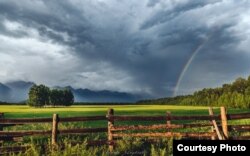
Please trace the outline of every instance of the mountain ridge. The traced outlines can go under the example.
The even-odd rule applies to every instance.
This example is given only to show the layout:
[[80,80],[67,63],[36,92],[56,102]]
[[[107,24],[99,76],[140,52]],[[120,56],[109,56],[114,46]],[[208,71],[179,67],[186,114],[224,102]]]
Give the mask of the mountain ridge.
[[[66,88],[70,89],[73,93],[75,98],[75,102],[126,102],[135,102],[138,100],[143,98],[143,96],[142,95],[116,91],[104,90],[95,91],[87,88],[74,88],[71,86],[55,86],[50,88],[58,89],[62,89]],[[19,80],[21,81],[13,81],[4,83],[0,83],[0,101],[7,102],[12,103],[10,102],[16,103],[25,101],[28,97],[28,93],[30,88],[35,84],[34,82],[24,81]]]

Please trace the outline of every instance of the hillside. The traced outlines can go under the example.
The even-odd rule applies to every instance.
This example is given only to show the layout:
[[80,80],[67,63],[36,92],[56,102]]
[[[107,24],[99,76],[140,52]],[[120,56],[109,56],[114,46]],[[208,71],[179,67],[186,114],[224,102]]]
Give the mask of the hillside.
[[205,88],[199,91],[194,92],[192,95],[186,95],[173,97],[169,97],[157,99],[145,100],[139,101],[136,103],[156,104],[160,104],[191,105],[212,106],[224,106],[236,108],[250,108],[250,76],[246,79],[242,78],[238,78],[233,82],[229,84],[224,84],[220,87],[216,88]]
[[[75,102],[79,102],[98,103],[102,102],[103,103],[111,103],[115,102],[124,103],[131,103],[143,98],[142,95],[135,94],[123,92],[114,91],[106,90],[92,90],[85,88],[86,89],[78,88],[74,88],[70,86],[65,87],[57,86],[55,87],[50,87],[60,89],[65,88],[69,88],[73,93],[75,98]],[[13,82],[1,83],[0,84],[0,103],[8,102],[9,103],[17,103],[26,101],[28,97],[28,93],[30,89],[35,83],[31,82],[21,81],[11,81]]]

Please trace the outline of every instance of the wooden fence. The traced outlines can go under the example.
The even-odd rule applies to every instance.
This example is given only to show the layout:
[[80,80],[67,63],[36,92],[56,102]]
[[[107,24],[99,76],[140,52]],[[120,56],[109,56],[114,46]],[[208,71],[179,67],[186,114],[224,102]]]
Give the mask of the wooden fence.
[[[107,144],[111,153],[114,148],[115,141],[122,137],[148,137],[152,138],[159,137],[170,137],[198,139],[210,139],[214,140],[217,139],[221,140],[232,139],[250,139],[250,124],[242,125],[229,125],[228,120],[250,119],[250,113],[231,114],[227,114],[225,107],[221,107],[219,116],[214,114],[212,108],[209,108],[209,115],[176,116],[167,111],[165,116],[135,116],[115,115],[113,109],[109,109],[106,116],[95,116],[73,117],[61,117],[57,114],[53,114],[53,118],[28,118],[12,119],[4,118],[4,114],[0,112],[0,141],[20,141],[25,136],[30,136],[43,135],[51,136],[52,147],[58,145],[58,136],[60,135],[94,133],[98,133],[103,132],[107,134],[107,140],[91,141],[87,143],[90,145],[100,145]],[[88,128],[66,129],[62,130],[58,129],[58,124],[65,122],[75,122],[96,121],[105,120],[107,121],[107,127],[92,128]],[[29,124],[33,124],[34,123],[52,123],[51,130],[47,130],[43,131],[41,130],[19,131],[4,131],[4,127]],[[140,125],[123,125],[115,124],[123,121],[140,121],[163,122],[166,124]],[[12,151],[25,150],[25,147],[0,147],[0,154],[4,151]],[[179,130],[183,130],[193,128],[200,128],[203,127],[208,127],[209,130],[204,132],[197,130],[189,132],[183,132]],[[240,132],[244,134],[236,137],[230,135],[231,132]],[[208,121],[204,123],[196,122],[198,121]],[[182,123],[177,124],[174,122],[178,121]],[[186,121],[190,122],[183,124]],[[159,131],[152,132],[152,131],[157,130]]]

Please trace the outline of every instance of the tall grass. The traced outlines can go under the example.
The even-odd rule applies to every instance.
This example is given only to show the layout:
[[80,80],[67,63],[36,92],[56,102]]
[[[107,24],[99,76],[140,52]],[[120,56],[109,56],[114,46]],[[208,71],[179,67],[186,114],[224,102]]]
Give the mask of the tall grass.
[[58,146],[51,146],[50,142],[48,140],[47,144],[40,144],[40,142],[37,142],[33,141],[27,145],[31,146],[23,153],[10,153],[5,155],[8,156],[43,156],[41,155],[48,156],[122,156],[120,155],[129,156],[133,155],[140,156],[168,156],[172,155],[172,139],[166,140],[168,139],[156,140],[152,145],[152,142],[149,143],[147,140],[143,139],[133,138],[135,139],[128,138],[124,138],[118,141],[117,142],[114,151],[110,153],[107,145],[102,146],[88,147],[87,144],[87,139],[86,139],[81,143],[80,143],[73,145],[70,139],[65,138],[63,142]]

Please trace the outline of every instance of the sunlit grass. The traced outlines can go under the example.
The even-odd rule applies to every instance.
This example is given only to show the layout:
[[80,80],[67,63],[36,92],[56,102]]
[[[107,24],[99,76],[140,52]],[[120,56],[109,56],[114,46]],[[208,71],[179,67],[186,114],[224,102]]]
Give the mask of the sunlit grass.
[[[115,111],[115,114],[120,115],[165,115],[166,111],[170,111],[174,115],[208,115],[208,107],[200,106],[187,106],[165,105],[84,105],[65,107],[58,107],[54,108],[50,107],[44,108],[33,108],[28,106],[12,105],[0,105],[0,112],[4,112],[6,118],[16,118],[39,117],[51,117],[55,113],[59,114],[61,117],[78,116],[104,115],[105,115],[108,109],[112,107]],[[229,113],[250,112],[250,109],[229,109],[228,111]],[[219,108],[214,108],[215,113],[219,113]]]

